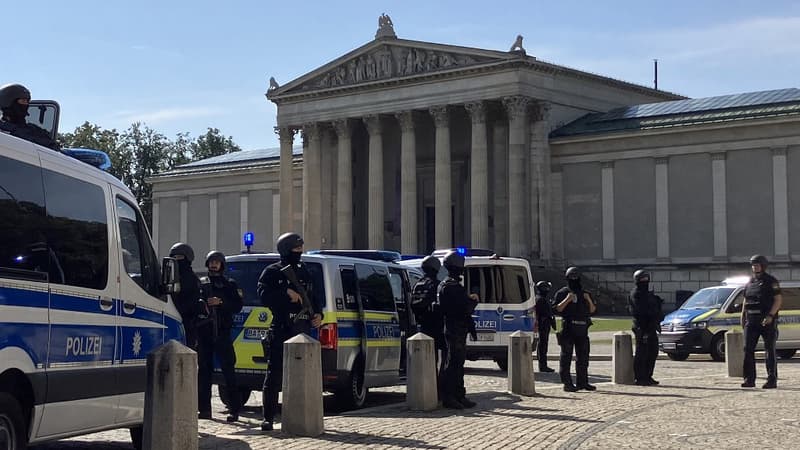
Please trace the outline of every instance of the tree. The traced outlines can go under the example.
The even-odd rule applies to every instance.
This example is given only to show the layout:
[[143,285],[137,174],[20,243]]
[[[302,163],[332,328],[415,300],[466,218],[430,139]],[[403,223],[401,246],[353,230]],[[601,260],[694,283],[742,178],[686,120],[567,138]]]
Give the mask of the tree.
[[222,135],[219,129],[209,127],[204,135],[199,136],[193,146],[192,156],[192,160],[195,161],[221,155],[231,153],[242,149],[232,141],[232,137]]
[[123,146],[132,159],[131,168],[129,178],[122,180],[131,190],[136,197],[146,222],[152,227],[152,186],[145,180],[168,168],[169,164],[170,142],[165,136],[137,121],[130,126],[122,136]]
[[80,125],[71,133],[59,134],[59,140],[64,148],[84,148],[103,151],[108,154],[112,164],[111,173],[118,178],[122,180],[130,177],[129,173],[131,162],[131,158],[129,154],[123,150],[121,135],[116,129],[106,130],[97,125],[92,124],[87,121]]

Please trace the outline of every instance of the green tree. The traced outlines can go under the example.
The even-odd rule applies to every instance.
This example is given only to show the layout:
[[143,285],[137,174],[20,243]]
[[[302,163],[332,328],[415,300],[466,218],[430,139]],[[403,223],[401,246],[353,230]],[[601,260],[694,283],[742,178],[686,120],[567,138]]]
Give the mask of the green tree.
[[131,190],[136,197],[143,215],[147,223],[152,227],[152,186],[146,182],[146,179],[159,173],[169,167],[169,158],[171,143],[165,136],[137,121],[129,127],[122,135],[122,141],[126,151],[132,158],[130,174],[129,178],[122,180]]
[[103,151],[108,154],[112,164],[111,173],[121,180],[130,179],[130,166],[132,161],[130,155],[122,146],[122,139],[120,133],[115,129],[108,130],[87,121],[80,125],[71,133],[60,134],[59,138],[64,148],[84,148]]
[[233,142],[232,136],[223,136],[218,128],[208,128],[206,133],[198,137],[193,146],[192,156],[192,160],[195,161],[221,155],[230,153],[242,150],[239,146]]

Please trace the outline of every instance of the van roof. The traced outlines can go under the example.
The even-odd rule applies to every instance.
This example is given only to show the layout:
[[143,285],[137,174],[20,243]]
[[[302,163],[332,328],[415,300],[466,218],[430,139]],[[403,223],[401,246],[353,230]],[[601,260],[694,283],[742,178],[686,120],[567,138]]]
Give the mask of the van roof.
[[[355,263],[359,263],[372,262],[381,264],[385,264],[397,267],[403,267],[397,262],[385,261],[368,258],[363,258],[334,254],[302,253],[303,260],[334,260],[342,262]],[[257,261],[272,260],[280,258],[279,253],[244,253],[226,256],[226,261],[231,262],[238,262]]]

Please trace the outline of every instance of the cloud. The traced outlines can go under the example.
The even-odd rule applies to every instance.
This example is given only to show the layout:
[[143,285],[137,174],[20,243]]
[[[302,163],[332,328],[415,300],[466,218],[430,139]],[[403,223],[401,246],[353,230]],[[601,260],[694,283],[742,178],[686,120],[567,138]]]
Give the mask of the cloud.
[[219,108],[207,107],[175,107],[173,108],[166,108],[150,111],[133,111],[129,110],[119,111],[111,115],[115,118],[126,123],[141,122],[149,124],[154,124],[168,122],[178,120],[217,116],[226,114],[225,110]]

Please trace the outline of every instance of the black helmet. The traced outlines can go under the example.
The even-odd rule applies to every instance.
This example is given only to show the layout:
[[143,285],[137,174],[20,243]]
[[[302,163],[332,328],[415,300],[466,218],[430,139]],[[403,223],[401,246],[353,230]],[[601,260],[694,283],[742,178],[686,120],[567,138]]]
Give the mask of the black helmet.
[[540,294],[542,295],[546,295],[551,289],[552,288],[552,284],[548,281],[540,281],[535,284],[535,291]]
[[178,242],[173,245],[170,250],[169,256],[174,257],[178,255],[182,255],[190,263],[194,260],[194,252],[191,246],[182,242]]
[[290,233],[285,233],[278,237],[276,244],[277,250],[283,259],[288,256],[292,251],[295,248],[304,244],[302,237],[298,233],[288,232]]
[[222,252],[214,250],[208,253],[205,262],[205,266],[208,268],[210,262],[213,258],[221,262],[221,271],[224,271],[225,267],[225,256]]
[[0,88],[0,109],[5,109],[11,107],[17,99],[24,98],[30,100],[31,94],[27,88],[20,84],[6,84]]
[[465,257],[456,251],[450,251],[444,258],[443,263],[444,267],[448,269],[453,268],[459,269],[463,269],[465,264]]
[[433,275],[437,274],[441,267],[441,263],[438,258],[429,255],[422,260],[421,267],[424,273]]
[[568,279],[579,279],[581,275],[580,270],[576,267],[573,266],[568,268],[565,273],[565,277]]
[[766,257],[762,255],[753,255],[750,259],[750,263],[751,265],[758,264],[764,267],[768,265],[768,261]]
[[650,279],[650,273],[645,270],[642,269],[635,271],[633,275],[634,281],[636,283],[637,283],[641,280],[639,279],[645,278]]

